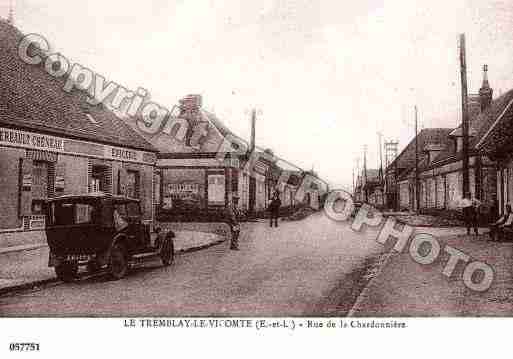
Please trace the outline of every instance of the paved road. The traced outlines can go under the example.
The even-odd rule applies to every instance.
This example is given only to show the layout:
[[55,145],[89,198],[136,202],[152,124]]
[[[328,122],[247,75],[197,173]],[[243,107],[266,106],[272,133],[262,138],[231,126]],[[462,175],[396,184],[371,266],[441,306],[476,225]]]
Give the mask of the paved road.
[[371,239],[372,233],[354,234],[346,223],[335,223],[320,213],[298,222],[282,222],[279,228],[269,228],[266,222],[244,224],[240,251],[229,251],[227,242],[201,251],[178,255],[171,267],[163,268],[157,263],[146,264],[131,271],[129,276],[119,281],[107,281],[101,277],[84,279],[75,283],[51,285],[39,290],[20,293],[0,298],[0,316],[223,316],[253,316],[342,315],[348,311],[360,290],[361,278],[371,258],[377,257],[383,248]]

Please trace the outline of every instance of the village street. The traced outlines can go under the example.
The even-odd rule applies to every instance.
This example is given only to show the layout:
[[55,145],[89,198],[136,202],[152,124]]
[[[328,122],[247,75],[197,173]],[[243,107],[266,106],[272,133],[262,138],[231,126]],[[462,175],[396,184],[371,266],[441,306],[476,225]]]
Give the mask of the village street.
[[373,240],[376,232],[354,233],[347,222],[339,223],[330,220],[321,212],[300,221],[281,222],[278,228],[269,228],[269,223],[263,221],[243,224],[239,251],[230,251],[226,242],[204,250],[177,255],[172,267],[162,268],[159,262],[141,265],[120,281],[108,281],[101,277],[87,278],[71,284],[57,283],[35,290],[16,293],[0,298],[0,316],[227,316],[344,316],[349,310],[367,281],[364,277],[383,248]]

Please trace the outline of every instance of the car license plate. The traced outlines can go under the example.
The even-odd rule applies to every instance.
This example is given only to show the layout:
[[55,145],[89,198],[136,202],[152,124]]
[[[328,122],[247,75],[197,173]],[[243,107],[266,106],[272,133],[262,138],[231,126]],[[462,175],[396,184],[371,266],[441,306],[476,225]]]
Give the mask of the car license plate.
[[233,231],[240,231],[240,225],[234,225],[232,228]]
[[92,259],[93,257],[92,255],[76,254],[74,255],[67,255],[65,258],[66,261],[71,261],[75,262],[88,261]]

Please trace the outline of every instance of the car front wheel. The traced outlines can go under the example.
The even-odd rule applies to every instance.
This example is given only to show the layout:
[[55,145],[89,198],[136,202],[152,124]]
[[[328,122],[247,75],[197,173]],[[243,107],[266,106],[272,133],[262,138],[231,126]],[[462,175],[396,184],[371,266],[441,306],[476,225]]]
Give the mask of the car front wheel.
[[122,244],[118,243],[113,246],[111,252],[109,261],[108,272],[110,277],[114,280],[118,280],[124,277],[127,272],[128,268],[128,261],[127,254],[125,248]]
[[76,279],[78,270],[78,265],[75,263],[69,262],[65,262],[56,266],[55,269],[56,274],[59,279],[66,283],[74,281]]

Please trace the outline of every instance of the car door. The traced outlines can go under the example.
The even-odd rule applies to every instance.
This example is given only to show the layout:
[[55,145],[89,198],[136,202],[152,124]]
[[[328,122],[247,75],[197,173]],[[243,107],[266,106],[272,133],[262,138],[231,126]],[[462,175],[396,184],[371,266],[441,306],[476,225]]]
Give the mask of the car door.
[[140,204],[134,201],[135,202],[129,202],[126,204],[127,214],[129,225],[129,232],[133,239],[135,245],[138,249],[142,249],[146,248],[149,244],[146,239],[144,228],[142,221],[142,217],[141,213]]
[[74,204],[74,218],[73,223],[69,228],[67,241],[73,246],[72,251],[78,254],[94,254],[100,249],[102,240],[101,235],[98,230],[100,227],[101,210],[97,201],[93,200],[88,200],[86,201],[81,201]]

